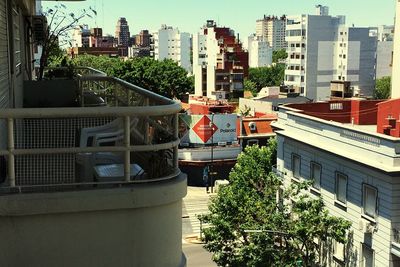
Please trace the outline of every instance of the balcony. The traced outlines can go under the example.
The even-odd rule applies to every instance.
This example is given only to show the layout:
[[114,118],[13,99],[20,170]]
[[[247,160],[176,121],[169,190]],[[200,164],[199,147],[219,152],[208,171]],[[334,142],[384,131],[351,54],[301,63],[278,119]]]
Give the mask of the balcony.
[[[182,266],[186,265],[181,246],[181,202],[186,192],[186,179],[178,169],[178,115],[180,104],[122,80],[88,68],[79,68],[77,76],[71,89],[76,97],[72,107],[2,109],[0,115],[0,135],[5,137],[0,140],[0,169],[4,175],[0,178],[0,233],[3,239],[0,246],[5,256],[0,259],[0,266],[55,266],[61,263],[66,266]],[[67,83],[60,79],[59,86]],[[19,255],[24,250],[24,257]]]

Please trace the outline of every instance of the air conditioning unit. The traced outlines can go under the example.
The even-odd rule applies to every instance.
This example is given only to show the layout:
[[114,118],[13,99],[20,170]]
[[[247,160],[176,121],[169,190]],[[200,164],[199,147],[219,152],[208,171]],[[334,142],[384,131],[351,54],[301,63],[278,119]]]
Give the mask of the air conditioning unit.
[[250,122],[248,125],[250,130],[253,131],[257,130],[256,129],[256,123],[254,122]]
[[367,220],[361,219],[359,222],[359,230],[364,233],[370,234],[374,233],[375,229],[375,225]]
[[32,29],[33,37],[35,42],[40,44],[41,43],[46,40],[46,34],[48,25],[47,24],[47,20],[45,16],[41,15],[34,15],[36,16],[32,16]]

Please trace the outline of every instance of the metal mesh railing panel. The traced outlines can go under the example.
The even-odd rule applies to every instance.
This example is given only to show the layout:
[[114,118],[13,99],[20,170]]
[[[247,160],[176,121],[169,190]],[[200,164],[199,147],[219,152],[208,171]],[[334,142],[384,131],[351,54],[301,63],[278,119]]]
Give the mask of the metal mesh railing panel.
[[[26,119],[18,121],[17,126],[19,128],[15,137],[17,149],[32,149],[55,148],[67,148],[79,146],[79,130],[88,127],[93,127],[106,124],[115,118],[102,118],[71,118],[49,119]],[[34,155],[20,155],[15,157],[16,183],[18,185],[60,184],[71,183],[75,182],[75,168],[76,158],[75,154],[36,154]]]

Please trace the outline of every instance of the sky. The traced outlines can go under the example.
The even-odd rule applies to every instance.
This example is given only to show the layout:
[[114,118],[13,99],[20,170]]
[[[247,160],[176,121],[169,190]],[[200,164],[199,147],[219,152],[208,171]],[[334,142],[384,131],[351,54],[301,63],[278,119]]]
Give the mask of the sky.
[[[91,27],[101,27],[105,33],[114,35],[117,21],[119,17],[125,17],[129,25],[131,35],[138,34],[140,30],[147,29],[151,32],[157,31],[162,24],[179,28],[181,32],[197,33],[208,19],[213,19],[221,26],[231,27],[243,39],[255,32],[256,20],[262,18],[264,14],[280,16],[280,15],[315,14],[315,5],[319,4],[329,6],[330,15],[346,15],[346,22],[350,27],[353,23],[357,27],[367,26],[392,25],[394,21],[395,5],[395,0],[322,0],[318,1],[310,0],[142,0],[138,1],[132,0],[87,0],[83,2],[62,2],[70,10],[75,13],[90,6],[97,11],[97,16],[84,22]],[[43,1],[42,5],[44,10],[49,7],[53,7],[57,3],[53,1]]]

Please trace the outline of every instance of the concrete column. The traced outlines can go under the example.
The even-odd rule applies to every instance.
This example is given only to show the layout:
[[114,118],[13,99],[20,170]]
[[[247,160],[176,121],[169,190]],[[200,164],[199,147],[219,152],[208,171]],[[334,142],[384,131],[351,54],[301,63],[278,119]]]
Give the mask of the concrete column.
[[392,84],[391,97],[392,99],[396,98],[400,98],[400,0],[396,0],[396,9],[395,30],[394,38],[393,53],[392,78]]

